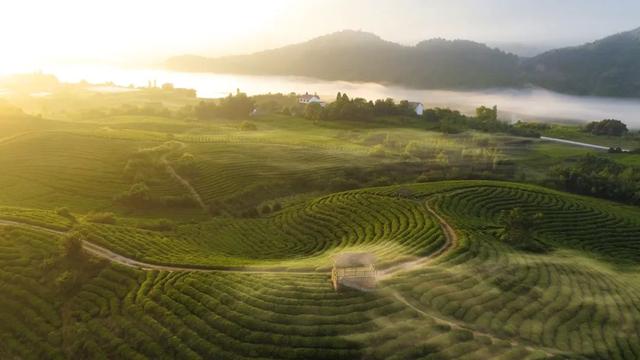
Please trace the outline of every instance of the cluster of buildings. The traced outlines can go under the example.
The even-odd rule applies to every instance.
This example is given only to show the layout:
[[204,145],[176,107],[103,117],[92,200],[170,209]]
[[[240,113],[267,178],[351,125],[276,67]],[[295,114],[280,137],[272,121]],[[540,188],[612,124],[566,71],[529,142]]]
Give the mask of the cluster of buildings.
[[[316,94],[312,94],[306,93],[298,97],[298,103],[304,105],[315,103],[320,104],[323,108],[327,104]],[[419,116],[423,115],[424,109],[424,105],[420,102],[409,102],[409,104],[414,111]]]

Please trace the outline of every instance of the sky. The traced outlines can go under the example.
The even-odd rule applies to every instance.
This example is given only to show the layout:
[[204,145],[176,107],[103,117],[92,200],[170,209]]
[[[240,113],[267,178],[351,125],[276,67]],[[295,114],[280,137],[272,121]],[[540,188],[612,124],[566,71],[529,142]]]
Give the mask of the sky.
[[523,52],[561,46],[576,45],[618,32],[640,27],[640,1],[636,0],[313,0],[182,0],[178,1],[152,0],[5,0],[0,6],[0,67],[5,70],[55,62],[85,62],[94,61],[143,64],[160,63],[168,56],[188,53],[210,56],[251,52],[303,41],[321,35],[345,29],[352,29],[373,32],[385,39],[409,45],[428,38],[468,39]]

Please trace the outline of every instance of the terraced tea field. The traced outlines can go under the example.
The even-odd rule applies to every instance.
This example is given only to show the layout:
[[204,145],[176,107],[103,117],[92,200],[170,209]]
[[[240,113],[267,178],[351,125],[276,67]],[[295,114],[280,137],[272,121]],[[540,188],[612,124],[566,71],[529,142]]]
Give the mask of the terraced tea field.
[[[118,225],[80,223],[76,225],[67,224],[53,213],[32,210],[0,209],[5,219],[63,230],[75,225],[93,235],[90,239],[118,253],[154,263],[210,267],[232,267],[236,272],[148,271],[102,262],[94,264],[92,275],[83,279],[71,293],[61,294],[55,282],[61,237],[34,227],[0,226],[0,287],[3,291],[0,328],[1,357],[33,358],[239,358],[320,359],[456,358],[467,359],[581,358],[632,359],[640,356],[640,289],[637,262],[640,226],[638,209],[527,185],[485,181],[454,181],[405,186],[371,188],[323,196],[290,206],[263,219],[220,218],[197,224],[182,224],[172,231],[149,231]],[[442,226],[427,209],[427,205],[456,231],[457,243],[436,258],[384,277],[374,292],[333,292],[326,270],[332,253],[365,249],[379,255],[381,268],[432,254],[444,245]],[[554,248],[548,253],[535,254],[514,249],[496,238],[499,211],[519,207],[530,213],[542,212],[546,215],[536,232],[540,239]],[[285,263],[265,273],[251,271]]]
[[151,263],[171,265],[179,264],[204,267],[222,265],[257,265],[285,267],[326,267],[330,262],[330,256],[340,252],[352,252],[365,251],[377,253],[381,264],[397,262],[407,258],[426,255],[442,246],[444,239],[441,229],[419,201],[387,196],[381,196],[364,192],[332,194],[297,206],[290,207],[267,218],[259,219],[218,219],[191,225],[181,225],[173,233],[160,233],[120,226],[89,224],[80,227],[95,243],[136,259]]

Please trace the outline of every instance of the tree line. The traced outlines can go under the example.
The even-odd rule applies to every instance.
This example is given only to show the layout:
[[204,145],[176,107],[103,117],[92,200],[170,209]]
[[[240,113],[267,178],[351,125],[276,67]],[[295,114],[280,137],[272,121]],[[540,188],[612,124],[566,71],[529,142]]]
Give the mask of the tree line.
[[640,168],[629,166],[621,164],[613,160],[591,154],[583,156],[576,161],[575,165],[555,167],[552,171],[552,182],[558,187],[564,190],[580,194],[589,195],[632,204],[640,205]]

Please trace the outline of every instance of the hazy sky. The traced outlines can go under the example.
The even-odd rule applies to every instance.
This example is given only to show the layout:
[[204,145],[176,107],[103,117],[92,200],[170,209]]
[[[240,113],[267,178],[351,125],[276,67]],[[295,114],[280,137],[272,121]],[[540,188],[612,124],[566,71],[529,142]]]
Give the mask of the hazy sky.
[[344,29],[359,29],[376,33],[386,39],[412,45],[419,40],[436,37],[469,39],[493,44],[514,43],[536,46],[572,45],[640,26],[640,0],[354,0],[253,0],[229,0],[225,1],[184,0],[176,1],[154,0],[6,0],[0,6],[1,66],[6,68],[48,62],[52,60],[160,61],[166,56],[185,53],[215,55],[253,51],[305,40],[319,35]]

